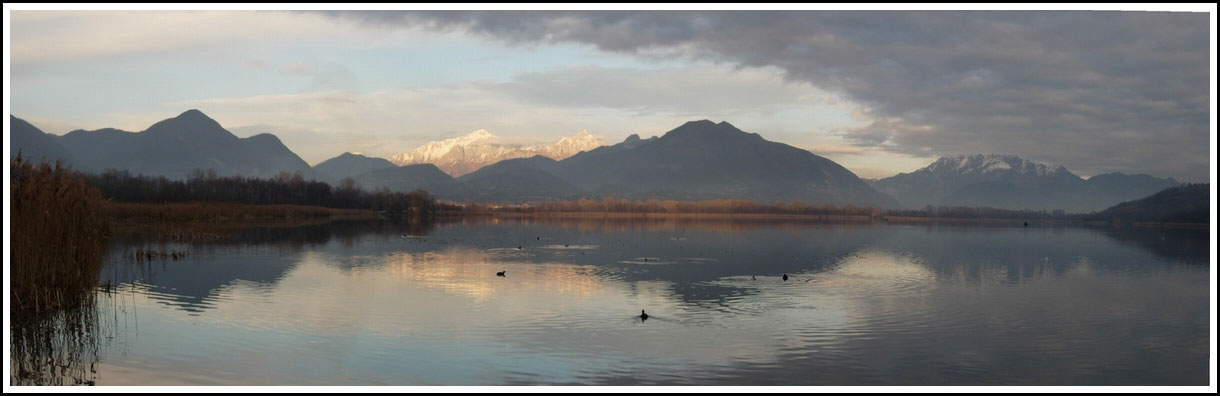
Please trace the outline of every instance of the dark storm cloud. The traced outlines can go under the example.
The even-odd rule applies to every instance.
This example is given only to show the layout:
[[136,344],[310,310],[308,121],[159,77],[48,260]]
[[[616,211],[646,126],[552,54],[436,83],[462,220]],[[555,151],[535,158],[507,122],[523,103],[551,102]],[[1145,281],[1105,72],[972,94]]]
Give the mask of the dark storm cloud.
[[341,12],[330,15],[376,26],[393,27],[406,25],[467,32],[512,44],[575,42],[594,45],[601,50],[655,57],[682,57],[747,66],[777,66],[787,73],[785,77],[843,93],[866,108],[867,115],[876,121],[867,127],[841,132],[856,144],[921,155],[997,152],[1019,154],[1036,160],[1060,163],[1082,173],[1143,172],[1198,181],[1209,178],[1209,21],[1207,13],[1058,11],[897,12],[881,11],[615,11],[609,12],[465,11],[461,12]]

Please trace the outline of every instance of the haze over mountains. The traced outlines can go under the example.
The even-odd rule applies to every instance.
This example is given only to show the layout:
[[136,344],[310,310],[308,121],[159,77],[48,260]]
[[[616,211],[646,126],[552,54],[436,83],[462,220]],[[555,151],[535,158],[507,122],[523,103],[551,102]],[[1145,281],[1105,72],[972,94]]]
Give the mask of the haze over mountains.
[[1180,184],[1172,178],[1159,178],[1143,174],[1131,175],[1112,173],[1095,176],[1086,180],[1074,174],[1062,166],[1050,166],[1033,162],[1014,155],[978,154],[969,156],[943,157],[922,169],[868,182],[876,189],[895,197],[907,208],[919,208],[927,205],[940,206],[987,206],[1006,209],[1062,210],[1077,213],[1101,210],[1117,203],[1143,197]]
[[95,173],[110,169],[124,169],[133,173],[181,178],[196,169],[215,169],[218,174],[269,178],[283,172],[300,172],[307,178],[336,183],[349,177],[366,189],[426,190],[445,200],[484,202],[528,202],[585,198],[668,199],[679,200],[744,199],[765,203],[792,201],[846,205],[919,208],[925,205],[986,206],[1009,209],[1061,209],[1077,213],[1097,211],[1123,201],[1138,199],[1180,184],[1171,178],[1113,173],[1083,179],[1061,166],[1047,166],[1010,155],[980,155],[944,157],[919,170],[867,182],[831,160],[785,144],[768,141],[757,134],[741,131],[727,122],[691,121],[660,136],[642,139],[636,134],[610,147],[586,131],[550,145],[531,147],[513,146],[482,130],[462,137],[429,143],[393,158],[407,165],[398,166],[392,161],[347,152],[311,168],[270,133],[240,139],[198,110],[190,110],[137,133],[111,129],[71,132],[63,136],[50,135],[13,116],[11,154],[21,150],[28,158],[65,158],[76,169]]

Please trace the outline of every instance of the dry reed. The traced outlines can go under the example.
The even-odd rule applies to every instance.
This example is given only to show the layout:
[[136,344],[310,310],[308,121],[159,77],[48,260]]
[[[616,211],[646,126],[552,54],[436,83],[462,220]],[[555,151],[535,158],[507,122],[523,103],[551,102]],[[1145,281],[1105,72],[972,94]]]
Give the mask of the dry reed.
[[96,212],[103,201],[101,194],[59,160],[53,165],[45,162],[34,164],[18,155],[11,164],[12,175],[10,196],[11,236],[10,309],[15,313],[41,313],[74,305],[86,300],[97,284],[104,244],[108,228]]

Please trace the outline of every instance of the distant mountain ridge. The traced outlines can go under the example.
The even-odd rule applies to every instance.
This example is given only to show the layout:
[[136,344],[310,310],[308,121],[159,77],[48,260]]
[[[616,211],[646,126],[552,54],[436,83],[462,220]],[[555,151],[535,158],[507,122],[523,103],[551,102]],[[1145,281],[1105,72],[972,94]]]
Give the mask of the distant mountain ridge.
[[466,198],[476,202],[491,202],[498,201],[529,202],[576,199],[582,197],[582,190],[564,181],[554,174],[560,165],[558,161],[541,155],[532,157],[509,159],[487,166],[458,178],[467,188]]
[[10,137],[11,143],[9,147],[10,153],[10,158],[15,158],[20,153],[24,159],[37,164],[43,160],[53,163],[57,160],[62,159],[69,165],[74,165],[76,161],[74,157],[67,149],[60,145],[56,136],[46,133],[29,123],[19,118],[10,115],[10,122],[11,130]]
[[439,198],[453,200],[464,200],[466,191],[463,185],[441,170],[433,164],[423,163],[379,169],[356,176],[354,180],[361,186],[368,190],[386,188],[395,191],[407,192],[422,189]]
[[1120,203],[1097,213],[1091,214],[1085,218],[1100,219],[1117,219],[1131,221],[1144,221],[1194,223],[1200,223],[1207,224],[1210,220],[1210,189],[1208,184],[1185,184],[1163,190],[1145,198]]
[[599,195],[609,195],[634,199],[674,199],[679,200],[744,199],[767,203],[786,201],[802,201],[808,203],[850,204],[895,207],[900,206],[894,199],[871,188],[854,174],[836,163],[805,150],[764,139],[758,134],[745,132],[726,122],[717,123],[707,120],[688,122],[655,139],[644,140],[634,135],[618,145],[582,153],[561,161],[557,175],[569,183]]
[[[401,191],[424,189],[448,201],[525,202],[587,198],[665,199],[680,200],[738,199],[767,203],[798,201],[810,204],[867,205],[889,208],[933,206],[986,206],[1010,209],[1061,209],[1075,213],[1097,211],[1121,202],[1137,199],[1179,184],[1171,178],[1113,173],[1082,179],[1062,166],[1043,165],[1014,155],[967,155],[940,158],[922,169],[879,180],[865,181],[833,161],[788,145],[769,141],[754,133],[747,133],[726,122],[690,121],[660,136],[643,139],[635,134],[609,147],[586,132],[544,147],[554,156],[570,155],[560,161],[541,154],[499,160],[455,178],[434,163],[398,166],[387,160],[347,152],[311,168],[271,133],[239,138],[196,109],[162,121],[139,133],[108,128],[91,131],[77,130],[61,136],[44,133],[21,119],[11,116],[11,153],[21,150],[28,158],[66,158],[76,170],[96,173],[113,168],[141,174],[183,178],[196,169],[215,169],[217,174],[269,178],[283,172],[301,172],[306,178],[331,182],[350,177],[367,189],[386,188]],[[470,159],[481,153],[492,159],[494,151],[480,151],[482,142],[495,137],[484,130],[469,135],[422,147],[418,158],[443,159],[456,153]]]
[[427,143],[409,152],[395,154],[389,158],[390,162],[400,166],[422,163],[432,163],[455,178],[503,160],[517,158],[526,158],[540,155],[557,160],[561,160],[581,152],[604,146],[605,142],[586,131],[582,131],[573,136],[561,138],[553,144],[540,146],[526,146],[504,143],[502,139],[485,130],[481,129],[464,136]]
[[[703,120],[689,122],[659,137],[645,139],[632,135],[619,144],[595,148],[558,161],[540,155],[503,160],[450,181],[432,173],[428,180],[419,177],[420,170],[387,169],[360,176],[356,179],[367,187],[406,191],[416,188],[448,192],[436,194],[440,198],[489,202],[525,202],[585,198],[666,199],[683,200],[734,199],[771,203],[785,201],[845,205],[897,207],[898,201],[874,190],[848,170],[830,160],[791,146],[766,140],[757,134],[746,133],[726,122],[717,123]],[[444,149],[446,145],[436,145],[431,148]]]
[[354,177],[371,171],[395,167],[396,165],[385,159],[365,156],[361,154],[346,152],[345,153],[322,162],[314,166],[313,169],[323,180],[334,184],[340,180],[346,178]]
[[198,110],[189,110],[176,117],[157,122],[144,131],[137,133],[108,128],[94,131],[76,130],[62,136],[56,136],[55,140],[75,157],[76,170],[99,173],[109,169],[127,170],[133,173],[183,179],[196,169],[213,169],[221,176],[235,175],[268,178],[282,172],[300,172],[307,177],[316,178],[308,164],[290,150],[273,134],[261,134],[241,139]]
[[1130,175],[1115,173],[1095,176],[1087,180],[1079,177],[1062,166],[1040,164],[1014,155],[976,154],[940,158],[924,168],[869,182],[876,189],[891,195],[908,207],[916,208],[928,205],[939,206],[987,206],[1006,209],[1062,210],[1077,213],[1099,210],[1119,202],[1144,196],[1180,184],[1172,178],[1163,179],[1145,175]]

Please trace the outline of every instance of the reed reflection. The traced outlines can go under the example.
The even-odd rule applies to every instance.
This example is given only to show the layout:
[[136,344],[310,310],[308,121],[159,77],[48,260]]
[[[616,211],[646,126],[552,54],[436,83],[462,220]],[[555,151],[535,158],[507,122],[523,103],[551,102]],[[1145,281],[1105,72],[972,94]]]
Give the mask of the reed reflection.
[[77,303],[54,312],[31,318],[15,318],[10,327],[10,384],[19,386],[26,385],[94,385],[98,378],[97,365],[100,359],[100,349],[120,331],[115,317],[106,315],[101,311],[114,312],[114,294],[99,292]]

